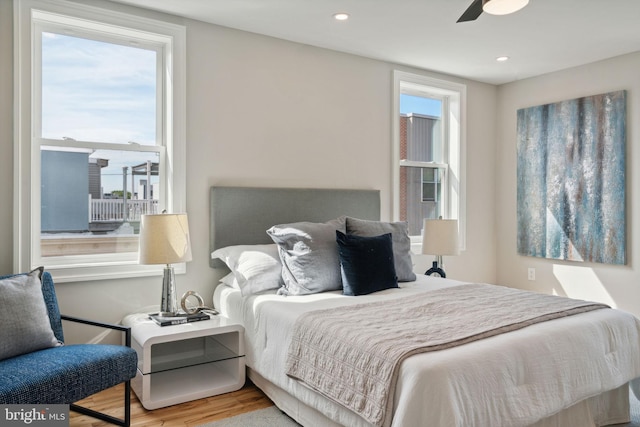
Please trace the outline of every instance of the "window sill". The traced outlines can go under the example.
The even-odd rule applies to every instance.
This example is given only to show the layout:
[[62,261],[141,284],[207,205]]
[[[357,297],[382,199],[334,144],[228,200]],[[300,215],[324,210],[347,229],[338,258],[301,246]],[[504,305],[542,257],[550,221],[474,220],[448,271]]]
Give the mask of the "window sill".
[[[159,276],[163,276],[164,265],[142,265],[137,263],[137,261],[125,262],[104,263],[101,265],[85,265],[80,266],[58,265],[50,265],[44,264],[46,270],[50,272],[55,279],[56,283],[73,282],[81,282],[142,277]],[[171,264],[174,268],[175,274],[186,274],[186,263],[180,264]]]

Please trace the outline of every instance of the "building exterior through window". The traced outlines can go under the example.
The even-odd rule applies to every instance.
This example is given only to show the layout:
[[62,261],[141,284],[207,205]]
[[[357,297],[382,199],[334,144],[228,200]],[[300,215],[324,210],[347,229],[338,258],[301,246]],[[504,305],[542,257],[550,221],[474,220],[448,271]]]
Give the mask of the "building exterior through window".
[[[442,142],[441,130],[442,126],[440,117],[411,113],[400,115],[400,156],[406,166],[400,166],[400,219],[409,223],[409,235],[420,235],[424,218],[436,218],[442,215],[442,177],[447,169],[432,165],[434,163],[442,163],[442,160],[434,157],[441,151],[440,146]],[[416,165],[421,162],[430,163],[420,166]],[[416,166],[408,166],[412,163]]]

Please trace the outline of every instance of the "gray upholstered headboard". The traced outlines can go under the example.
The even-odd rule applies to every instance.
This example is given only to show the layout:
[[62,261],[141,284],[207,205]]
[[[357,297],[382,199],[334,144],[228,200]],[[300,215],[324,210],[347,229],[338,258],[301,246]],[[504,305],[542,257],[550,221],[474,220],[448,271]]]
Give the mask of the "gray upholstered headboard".
[[[228,246],[246,244],[265,244],[273,242],[265,231],[272,226],[278,224],[302,221],[323,222],[345,215],[363,219],[380,220],[380,196],[378,190],[312,189],[288,188],[220,187],[213,186],[210,192],[210,250]],[[220,260],[210,260],[210,267],[217,268],[223,266]]]

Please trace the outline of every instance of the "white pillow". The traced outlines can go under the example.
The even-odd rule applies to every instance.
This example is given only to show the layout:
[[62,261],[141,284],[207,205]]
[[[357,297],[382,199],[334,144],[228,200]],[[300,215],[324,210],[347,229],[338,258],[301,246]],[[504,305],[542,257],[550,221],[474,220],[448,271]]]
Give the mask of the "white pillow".
[[219,282],[227,286],[235,289],[240,290],[240,287],[236,278],[233,272],[230,272],[230,273],[221,278]]
[[282,266],[279,257],[277,246],[274,244],[268,244],[264,245],[239,245],[226,247],[215,250],[211,255],[212,258],[218,258],[225,262],[233,274],[235,278],[243,296],[280,288],[283,284],[282,279]]

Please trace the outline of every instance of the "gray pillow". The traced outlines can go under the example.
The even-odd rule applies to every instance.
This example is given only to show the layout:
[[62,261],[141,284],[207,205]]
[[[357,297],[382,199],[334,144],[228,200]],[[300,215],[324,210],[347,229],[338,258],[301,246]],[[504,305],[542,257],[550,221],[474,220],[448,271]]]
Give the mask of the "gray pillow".
[[399,282],[416,281],[416,276],[413,270],[413,265],[410,252],[411,244],[408,232],[408,226],[407,222],[389,222],[371,221],[347,217],[346,220],[346,233],[364,237],[371,237],[391,233],[395,268],[397,277]]
[[282,277],[285,285],[278,290],[278,294],[285,295],[302,295],[342,289],[342,285],[338,247],[336,240],[336,229],[345,233],[345,218],[343,217],[324,223],[301,222],[289,224],[275,225],[266,231],[277,245],[282,265]]
[[11,276],[0,280],[0,334],[0,360],[1,360],[42,349],[61,345],[55,337],[51,327],[43,295],[40,277],[42,269],[37,269],[27,274]]

